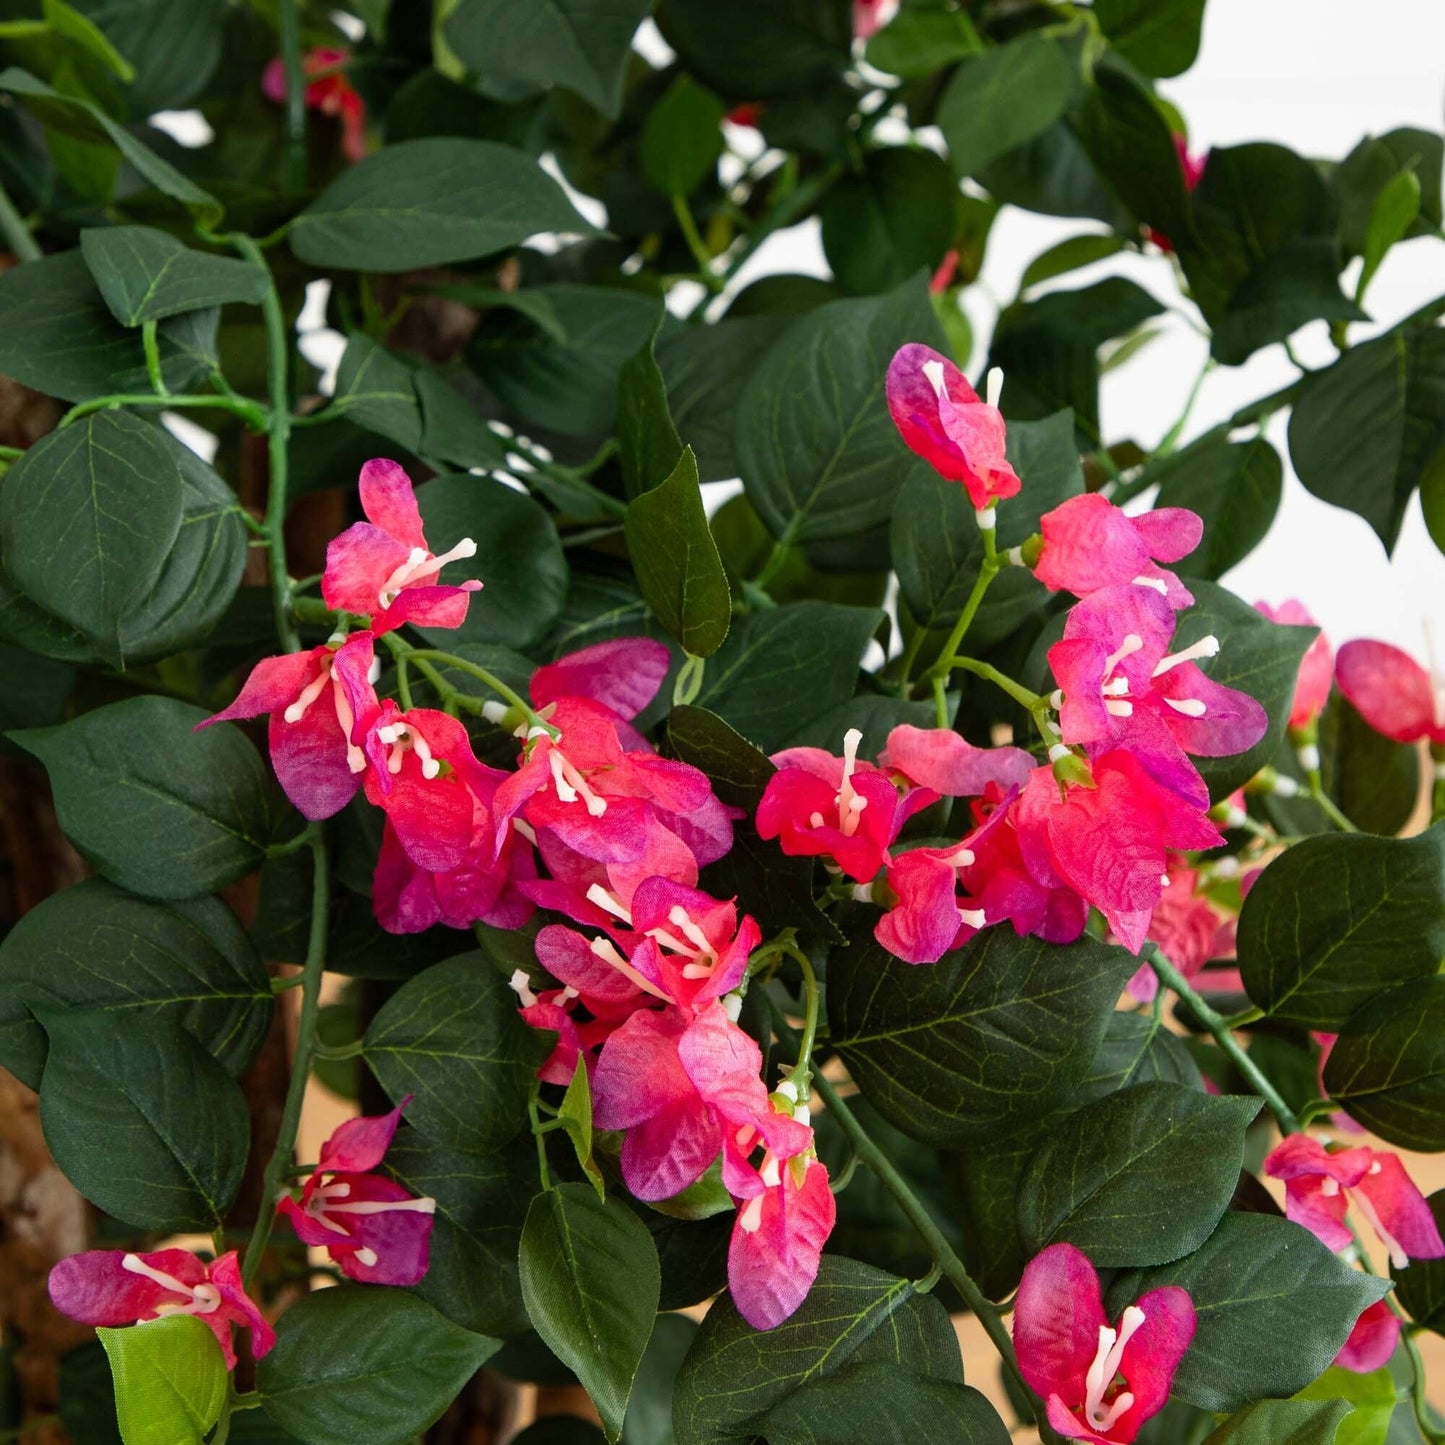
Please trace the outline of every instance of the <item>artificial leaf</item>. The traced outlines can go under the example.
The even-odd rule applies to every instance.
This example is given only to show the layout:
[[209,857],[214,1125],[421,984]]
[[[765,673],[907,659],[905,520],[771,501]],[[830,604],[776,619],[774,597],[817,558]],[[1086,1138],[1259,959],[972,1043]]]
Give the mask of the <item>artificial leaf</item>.
[[1333,1440],[1333,1445],[1385,1445],[1393,1416],[1399,1402],[1398,1393],[1388,1368],[1361,1373],[1339,1366],[1332,1366],[1312,1384],[1295,1396],[1296,1400],[1345,1402],[1353,1406],[1352,1412],[1340,1426]]
[[1133,65],[1148,75],[1164,78],[1176,76],[1189,69],[1198,54],[1205,0],[1099,0],[1096,10],[1100,26],[1115,50]]
[[665,196],[687,197],[712,173],[724,147],[722,129],[725,107],[716,95],[684,73],[679,75],[649,112],[640,138],[640,164],[646,181]]
[[126,1445],[200,1445],[221,1414],[229,1388],[228,1370],[219,1345],[210,1329],[197,1318],[181,1315],[156,1320],[147,1327],[101,1328],[97,1332],[112,1371],[119,1430]]
[[133,115],[150,116],[159,111],[182,110],[191,104],[210,83],[222,56],[228,11],[224,0],[73,0],[77,8],[92,17],[135,71],[126,95]]
[[360,332],[350,334],[338,368],[332,409],[354,423],[391,440],[413,454],[422,451],[423,418],[411,367]]
[[1342,1400],[1305,1401],[1295,1400],[1261,1400],[1241,1410],[1208,1436],[1205,1445],[1335,1445],[1341,1423],[1352,1410],[1349,1402]]
[[592,1098],[586,1062],[580,1057],[556,1115],[572,1143],[579,1165],[601,1200],[605,1200],[606,1194],[602,1173],[593,1156]]
[[627,498],[633,499],[660,486],[674,471],[684,448],[670,412],[667,387],[655,356],[655,332],[619,370],[617,393],[617,424],[619,457]]
[[673,1445],[672,1424],[672,1403],[678,1370],[698,1331],[698,1324],[683,1314],[665,1313],[656,1318],[648,1345],[634,1381],[622,1432],[622,1445]]
[[918,7],[903,7],[887,25],[869,40],[865,56],[872,67],[906,79],[939,71],[956,61],[983,50],[983,43],[966,12]]
[[1105,233],[1086,233],[1070,237],[1052,246],[1031,261],[1025,269],[1019,284],[1020,293],[1035,285],[1108,258],[1123,249],[1125,244],[1119,236]]
[[[1438,1334],[1445,1334],[1445,1259],[1412,1259],[1407,1267],[1396,1270],[1392,1264],[1391,1273],[1396,1285],[1396,1299],[1413,1320]],[[1438,1228],[1445,1224],[1445,1189],[1429,1195],[1427,1202]]]
[[1157,500],[1157,506],[1185,507],[1201,516],[1205,525],[1202,542],[1192,553],[1171,566],[1182,576],[1216,579],[1250,554],[1264,538],[1278,510],[1282,492],[1283,466],[1277,451],[1262,435],[1245,442],[1210,442],[1184,449],[1167,467]]
[[115,226],[82,230],[80,238],[82,255],[114,317],[123,325],[131,327],[185,312],[232,302],[259,304],[268,289],[267,273],[245,261],[217,256],[189,249],[169,234],[147,226]]

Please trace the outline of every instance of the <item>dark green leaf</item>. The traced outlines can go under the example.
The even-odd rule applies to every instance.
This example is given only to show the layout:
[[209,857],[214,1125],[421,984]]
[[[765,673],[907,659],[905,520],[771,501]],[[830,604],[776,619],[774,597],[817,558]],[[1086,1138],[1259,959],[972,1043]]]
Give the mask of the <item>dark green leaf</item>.
[[926,969],[903,963],[865,936],[829,959],[828,1005],[831,1037],[866,1096],[893,1124],[916,1138],[946,1147],[993,1139],[1059,1107],[1086,1078],[1119,994],[1137,964],[1123,949],[1087,940],[1060,947],[992,927]]
[[787,330],[758,364],[740,399],[734,433],[735,452],[749,498],[774,536],[792,542],[851,536],[886,522],[901,484],[910,470],[923,468],[903,444],[888,412],[884,392],[887,367],[896,349],[907,341],[922,341],[939,348],[945,344],[921,276],[883,297],[833,302],[808,314]]
[[517,1270],[518,1248],[528,1200],[537,1186],[536,1154],[530,1140],[517,1141],[490,1155],[464,1154],[430,1143],[414,1128],[403,1128],[387,1152],[385,1170],[417,1196],[429,1196],[437,1200],[430,1242],[430,1268],[414,1291],[454,1323],[479,1333],[506,1338],[529,1330]]
[[668,739],[673,755],[706,773],[719,799],[730,806],[742,807],[750,814],[755,810],[774,768],[766,755],[745,739],[717,715],[702,707],[685,705],[671,709],[667,721]]
[[678,1376],[672,1422],[677,1445],[740,1445],[762,1432],[763,1418],[802,1387],[831,1380],[842,1370],[881,1362],[904,1366],[929,1380],[962,1385],[962,1368],[956,1338],[946,1312],[936,1298],[916,1293],[909,1282],[852,1260],[825,1254],[815,1284],[794,1316],[763,1336],[744,1322],[729,1298],[712,1306]]
[[91,16],[136,71],[126,95],[133,115],[149,116],[158,111],[185,109],[210,82],[221,57],[227,10],[224,0],[72,0],[77,9]]
[[257,1366],[257,1386],[268,1414],[309,1445],[407,1445],[439,1417],[468,1380],[499,1346],[497,1341],[451,1324],[422,1300],[397,1290],[347,1286],[306,1295],[288,1306],[277,1323],[277,1345]]
[[503,86],[506,99],[519,88],[530,89],[556,84],[575,92],[604,114],[615,119],[620,109],[628,56],[634,31],[651,9],[650,0],[463,0],[446,21],[444,32],[449,45],[483,83],[483,87]]
[[840,740],[849,729],[856,728],[864,735],[860,751],[865,756],[880,751],[893,728],[903,724],[926,728],[936,726],[936,711],[932,702],[908,701],[882,694],[861,693],[809,722],[789,738],[787,747],[816,747],[832,750],[839,746]]
[[698,1332],[698,1324],[684,1315],[668,1313],[657,1316],[629,1401],[621,1439],[623,1445],[673,1445],[672,1408],[676,1376],[682,1361]]
[[1250,999],[1274,1017],[1312,1029],[1337,1032],[1353,1012],[1386,989],[1435,976],[1445,955],[1445,825],[1438,825],[1419,837],[1398,839],[1349,834],[1309,837],[1272,862],[1247,895],[1237,931],[1240,968]]
[[187,311],[234,302],[259,304],[269,285],[264,272],[246,262],[190,250],[166,232],[143,226],[117,226],[82,230],[80,238],[82,254],[112,314],[121,324],[132,327]]
[[1378,138],[1366,135],[1342,162],[1331,170],[1327,180],[1339,213],[1339,236],[1345,256],[1363,255],[1380,195],[1398,175],[1409,171],[1420,182],[1420,215],[1410,234],[1419,234],[1422,226],[1440,226],[1442,155],[1445,151],[1445,141],[1439,133],[1403,127]]
[[219,1225],[234,1198],[244,1172],[249,1138],[248,1109],[239,1086],[194,1037],[171,1018],[139,1016],[118,1028],[112,1010],[37,1008],[37,1014],[48,1035],[48,1051],[40,1091],[40,1118],[52,1157],[78,1190],[101,1210],[137,1228],[161,1232],[210,1231]]
[[950,245],[954,224],[955,181],[946,163],[932,151],[900,146],[870,151],[860,172],[844,176],[829,190],[820,209],[823,249],[840,289],[847,294],[872,295],[902,286],[923,267],[933,271]]
[[343,171],[293,222],[288,234],[291,248],[300,259],[322,268],[393,272],[474,259],[505,250],[538,233],[557,231],[592,235],[592,228],[577,214],[560,186],[529,157],[510,147],[486,141],[438,137],[395,143]]
[[550,1348],[574,1370],[597,1406],[609,1442],[619,1438],[633,1381],[652,1332],[661,1286],[656,1250],[644,1224],[618,1201],[600,1202],[588,1185],[564,1184],[539,1194],[532,1202],[521,1238],[520,1273],[523,1296],[531,1321]]
[[997,201],[1045,214],[1099,220],[1122,234],[1130,233],[1134,219],[1097,174],[1075,131],[1063,120],[1058,120],[1029,142],[1000,157],[981,171],[978,178]]
[[579,1059],[556,1115],[573,1146],[579,1166],[595,1190],[600,1200],[605,1200],[605,1186],[601,1170],[593,1156],[592,1102],[588,1071],[585,1061]]
[[230,1387],[227,1366],[213,1332],[196,1317],[174,1316],[154,1321],[151,1328],[102,1328],[97,1333],[111,1365],[119,1427],[126,1445],[199,1445],[220,1417]]
[[704,869],[699,885],[717,897],[736,896],[747,900],[746,908],[768,935],[787,927],[795,927],[803,938],[820,937],[831,942],[841,942],[844,936],[814,902],[813,884],[815,859],[803,857],[789,858],[780,853],[776,840],[762,841],[750,824],[736,824],[733,845],[726,856]]
[[[1445,1334],[1445,1259],[1413,1259],[1405,1269],[1397,1270],[1392,1266],[1391,1273],[1396,1282],[1396,1298],[1413,1320],[1438,1334]],[[1431,1194],[1427,1201],[1438,1228],[1445,1224],[1445,1189]]]
[[660,486],[676,468],[684,447],[670,413],[667,387],[654,354],[655,333],[619,370],[617,396],[617,428],[619,457],[627,497],[631,499]]
[[1246,1407],[1208,1436],[1205,1445],[1334,1445],[1339,1427],[1352,1408],[1349,1402],[1342,1400],[1307,1401],[1291,1400],[1262,1400]]
[[201,899],[164,905],[135,898],[97,878],[53,894],[27,913],[0,942],[0,1062],[31,1088],[38,1088],[46,1052],[46,1036],[25,1007],[30,1002],[52,1009],[81,1008],[110,1013],[118,1029],[135,1017],[164,1016],[182,1024],[230,1073],[239,1075],[253,1058],[269,1027],[273,998],[265,970],[232,912],[216,899]]
[[680,74],[649,113],[643,127],[640,143],[640,162],[644,178],[663,195],[686,197],[711,174],[725,146],[721,126],[726,108],[715,94],[685,74]]
[[1189,69],[1198,53],[1205,0],[1098,0],[1096,12],[1101,27],[1118,53],[1145,74],[1158,77],[1173,77]]
[[1175,1375],[1173,1393],[1187,1402],[1218,1412],[1237,1410],[1264,1396],[1287,1396],[1304,1387],[1334,1359],[1362,1310],[1388,1292],[1388,1282],[1350,1268],[1298,1224],[1269,1215],[1228,1213],[1203,1247],[1175,1264],[1121,1275],[1108,1292],[1113,1312],[1150,1289],[1167,1284],[1184,1286],[1196,1306],[1196,1334]]
[[1282,490],[1283,467],[1277,451],[1262,435],[1246,442],[1218,442],[1187,448],[1168,469],[1156,505],[1186,507],[1200,515],[1206,524],[1203,540],[1193,553],[1172,566],[1184,576],[1216,579],[1246,557],[1263,540],[1277,512]]
[[1348,1019],[1327,1062],[1324,1081],[1327,1092],[1353,1117],[1386,1140],[1402,1147],[1426,1151],[1445,1150],[1445,978],[1436,977],[1395,987],[1362,1007]]
[[73,667],[20,648],[0,644],[0,676],[5,676],[7,685],[0,699],[0,733],[29,724],[50,725],[60,721],[75,686],[77,674]]
[[457,629],[421,629],[433,645],[445,649],[453,642],[498,644],[513,649],[528,649],[542,637],[561,614],[568,587],[568,567],[554,523],[539,503],[502,483],[488,478],[463,475],[438,477],[417,489],[417,499],[428,535],[442,551],[468,536],[478,545],[474,556],[449,564],[440,575],[445,583],[480,577],[485,588],[471,599],[466,621]]
[[1031,1254],[1061,1240],[1077,1245],[1099,1267],[1115,1268],[1169,1263],[1202,1245],[1230,1203],[1243,1161],[1245,1129],[1260,1109],[1260,1100],[1237,1096],[1214,1097],[1175,1083],[1153,1082],[1126,1088],[1082,1109],[1053,1127],[1024,1176],[1018,1204],[1022,1240]]
[[866,52],[868,63],[875,68],[905,78],[928,75],[983,49],[982,41],[966,12],[918,7],[903,7],[885,28],[870,39]]
[[1401,171],[1390,180],[1378,195],[1368,228],[1362,253],[1363,265],[1356,287],[1356,297],[1361,299],[1388,251],[1404,237],[1419,215],[1421,203],[1421,188],[1419,180],[1412,171]]
[[701,497],[696,461],[690,448],[685,450],[669,476],[659,486],[634,498],[628,505],[625,534],[641,592],[661,624],[691,655],[704,657],[713,655],[726,639],[731,621],[731,594],[718,550],[711,533]]
[[1075,68],[1068,51],[1055,39],[1035,32],[964,58],[956,70],[939,103],[937,121],[947,141],[954,170],[960,176],[973,176],[991,161],[1039,135],[1064,112],[1076,84]]
[[[22,271],[17,267],[0,275],[0,373],[46,393],[72,402],[110,394],[150,390],[139,335],[123,329],[111,316],[78,249],[43,258]],[[163,323],[158,332],[163,377],[170,388],[183,392],[206,369],[185,343],[184,319]]]
[[423,421],[411,367],[360,332],[351,333],[338,369],[332,410],[358,425],[391,440],[412,453],[421,453]]
[[1052,246],[1035,258],[1025,269],[1019,285],[1020,293],[1030,287],[1107,258],[1122,250],[1125,243],[1119,236],[1103,233],[1088,233],[1070,237]]
[[512,1439],[511,1445],[601,1445],[605,1440],[603,1433],[594,1425],[574,1416],[546,1416],[536,1421]]
[[80,852],[108,879],[134,892],[157,898],[186,898],[213,891],[244,876],[260,863],[271,832],[271,798],[263,764],[241,730],[229,724],[193,731],[208,715],[201,709],[159,696],[143,696],[108,705],[57,727],[23,731],[10,736],[47,766],[61,827]]
[[125,1445],[119,1433],[111,1372],[107,1355],[99,1341],[95,1340],[69,1350],[60,1358],[58,1376],[59,1401],[58,1408],[61,1423],[73,1440],[84,1440],[89,1445]]
[[732,728],[765,752],[775,751],[807,721],[852,696],[860,660],[877,627],[880,615],[875,609],[844,607],[818,602],[805,602],[752,613],[738,620],[724,645],[707,664],[703,687],[695,702],[720,715]]
[[1364,832],[1394,836],[1407,823],[1419,798],[1420,756],[1414,745],[1397,743],[1374,731],[1345,699],[1336,693],[1321,722],[1320,737],[1324,784],[1343,812]]
[[1146,1013],[1120,1011],[1112,1014],[1088,1079],[1080,1090],[1084,1100],[1091,1102],[1131,1086],[1156,1080],[1202,1090],[1203,1084],[1199,1069],[1181,1040]]
[[407,1120],[429,1141],[467,1152],[486,1153],[509,1141],[525,1123],[527,1095],[543,1053],[542,1036],[522,1022],[515,997],[495,968],[474,952],[434,965],[399,989],[378,1012],[365,1036],[364,1057],[394,1101],[414,1093]]
[[421,411],[422,427],[420,450],[430,461],[447,463],[460,468],[506,469],[508,449],[505,442],[483,419],[476,408],[446,380],[432,371],[422,368],[412,373],[412,382]]

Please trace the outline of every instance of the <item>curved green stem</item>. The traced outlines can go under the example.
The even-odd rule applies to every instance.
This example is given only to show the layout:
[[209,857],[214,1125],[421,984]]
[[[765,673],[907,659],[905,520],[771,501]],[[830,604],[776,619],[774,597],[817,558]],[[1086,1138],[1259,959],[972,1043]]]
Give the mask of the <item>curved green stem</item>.
[[329,864],[324,838],[319,831],[311,835],[310,844],[313,860],[313,890],[311,919],[307,952],[302,973],[302,992],[295,1052],[276,1145],[265,1171],[258,1216],[241,1264],[243,1284],[249,1290],[261,1263],[274,1222],[276,1202],[292,1164],[304,1097],[316,1044],[316,1030],[329,920]]
[[17,210],[4,187],[0,183],[0,232],[19,262],[24,263],[42,259],[43,253],[24,219]]
[[967,657],[953,656],[948,659],[950,671],[955,668],[968,671],[993,683],[1027,710],[1036,713],[1047,708],[1047,699],[1025,688],[990,664]]
[[226,412],[238,417],[256,432],[268,430],[268,418],[265,408],[245,399],[203,394],[159,395],[152,393],[122,393],[91,399],[77,404],[64,415],[58,424],[62,428],[89,414],[126,407],[151,407],[169,410],[212,409]]
[[1445,1433],[1436,1427],[1426,1394],[1426,1371],[1411,1330],[1407,1325],[1401,1335],[1412,1369],[1412,1404],[1417,1426],[1428,1445],[1441,1445],[1445,1440]]
[[1328,795],[1324,789],[1319,769],[1313,769],[1307,775],[1310,797],[1337,829],[1347,832],[1358,832],[1357,828]]
[[153,320],[148,320],[142,324],[142,339],[148,378],[155,393],[160,397],[164,398],[168,396],[168,389],[164,379],[159,352],[157,322]]
[[924,676],[930,679],[947,676],[951,670],[960,645],[969,628],[990,585],[1001,569],[1001,564],[996,551],[993,528],[982,529],[985,554],[979,573],[964,607],[937,660]]
[[699,232],[687,200],[683,195],[673,195],[672,208],[680,229],[699,270],[699,278],[712,294],[717,294],[725,284],[712,268],[712,258]]
[[786,942],[780,950],[798,964],[803,976],[805,1000],[805,1020],[803,1033],[799,1042],[796,1061],[787,1078],[797,1087],[799,1098],[805,1100],[812,1080],[811,1057],[815,1041],[819,1011],[819,986],[813,965],[804,951],[792,942]]
[[[424,649],[412,648],[399,639],[408,659],[419,662],[433,662],[443,667],[452,668],[475,678],[493,691],[500,697],[535,722],[541,721],[532,706],[485,667],[439,649]],[[396,652],[395,644],[391,644],[392,634],[386,634],[387,641]]]

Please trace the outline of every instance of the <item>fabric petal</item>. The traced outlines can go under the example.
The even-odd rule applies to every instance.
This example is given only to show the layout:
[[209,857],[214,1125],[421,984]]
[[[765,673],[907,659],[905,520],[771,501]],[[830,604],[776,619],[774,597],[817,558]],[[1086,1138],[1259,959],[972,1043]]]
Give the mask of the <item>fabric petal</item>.
[[1015,1302],[1013,1333],[1020,1371],[1031,1388],[1045,1398],[1056,1394],[1070,1407],[1084,1402],[1086,1373],[1097,1352],[1100,1328],[1106,1324],[1097,1272],[1083,1252],[1068,1243],[1058,1243],[1040,1252],[1025,1267]]
[[381,608],[381,591],[394,573],[409,560],[410,549],[381,528],[366,522],[357,522],[329,542],[321,587],[323,599],[329,608],[367,615]]
[[330,650],[323,647],[306,651],[265,658],[255,665],[234,701],[226,708],[197,724],[197,728],[206,727],[223,720],[246,719],[281,710],[293,703],[319,673],[321,656]]
[[1187,1292],[1179,1286],[1166,1286],[1147,1292],[1136,1303],[1146,1319],[1125,1345],[1120,1370],[1135,1401],[1108,1433],[1122,1445],[1132,1441],[1143,1423],[1160,1411],[1168,1400],[1175,1372],[1195,1334],[1197,1313]]
[[652,701],[668,672],[672,658],[666,645],[650,638],[632,637],[609,640],[578,650],[536,670],[529,687],[534,705],[540,709],[564,696],[589,698],[630,721]]
[[950,729],[923,729],[904,723],[891,730],[879,765],[886,771],[900,773],[911,782],[947,797],[980,797],[991,781],[1004,788],[1025,785],[1036,763],[1026,750],[1014,747],[978,748]]
[[1424,736],[1433,742],[1445,742],[1445,688],[1439,696],[1429,673],[1404,651],[1390,644],[1369,640],[1353,640],[1339,647],[1334,675],[1342,693],[1374,730],[1398,742],[1413,742]]
[[1402,1322],[1384,1299],[1369,1306],[1362,1312],[1333,1363],[1339,1367],[1359,1373],[1370,1373],[1386,1365],[1394,1354],[1401,1334]]
[[373,458],[362,466],[359,478],[359,492],[362,509],[367,519],[409,549],[427,547],[412,481],[398,462],[383,458]]
[[365,1116],[350,1119],[340,1125],[321,1146],[318,1170],[361,1174],[375,1169],[381,1162],[399,1126],[403,1111],[415,1096],[408,1094],[393,1110],[383,1116]]
[[757,1330],[771,1330],[795,1313],[815,1281],[823,1248],[836,1220],[836,1203],[829,1187],[827,1169],[820,1161],[811,1160],[801,1185],[792,1184],[791,1166],[784,1166],[784,1183],[762,1195],[761,1212],[755,1230],[742,1227],[747,1210],[740,1211],[730,1242],[728,1261],[729,1292],[740,1314]]

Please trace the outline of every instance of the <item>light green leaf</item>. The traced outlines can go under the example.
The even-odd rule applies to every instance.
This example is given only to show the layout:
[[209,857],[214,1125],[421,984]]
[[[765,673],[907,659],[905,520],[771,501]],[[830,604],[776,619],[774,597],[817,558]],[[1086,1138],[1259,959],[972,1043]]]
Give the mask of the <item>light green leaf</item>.
[[573,1077],[566,1090],[557,1115],[572,1143],[580,1166],[595,1189],[599,1199],[605,1201],[606,1191],[601,1171],[593,1158],[592,1102],[587,1068],[584,1060],[579,1058]]
[[212,1330],[195,1317],[181,1315],[123,1328],[100,1328],[97,1333],[111,1365],[119,1428],[125,1445],[198,1445],[219,1419],[229,1387],[228,1367]]

